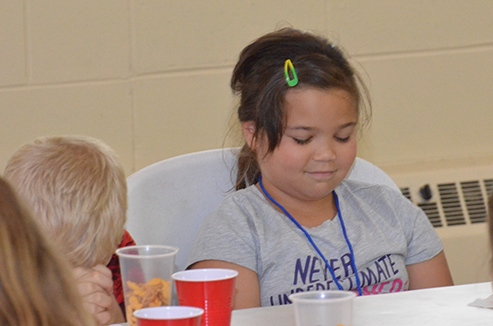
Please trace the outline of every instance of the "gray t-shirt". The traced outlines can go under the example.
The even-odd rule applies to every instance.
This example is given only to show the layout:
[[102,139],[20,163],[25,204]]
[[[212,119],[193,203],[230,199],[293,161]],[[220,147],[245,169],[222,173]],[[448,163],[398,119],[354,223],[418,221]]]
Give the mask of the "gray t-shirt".
[[[188,265],[204,260],[219,260],[234,263],[255,271],[259,280],[262,306],[289,304],[288,295],[295,292],[315,290],[338,290],[324,262],[311,245],[303,232],[283,214],[275,210],[255,186],[250,186],[227,197],[212,214],[208,216],[201,226],[194,242]],[[429,260],[442,251],[442,243],[423,212],[398,192],[385,186],[346,180],[335,190],[339,200],[341,214],[354,252],[354,258],[364,295],[408,290],[408,274],[405,266]],[[357,290],[356,280],[347,243],[344,238],[340,221],[337,217],[317,227],[306,229],[331,266],[339,282],[345,290]]]

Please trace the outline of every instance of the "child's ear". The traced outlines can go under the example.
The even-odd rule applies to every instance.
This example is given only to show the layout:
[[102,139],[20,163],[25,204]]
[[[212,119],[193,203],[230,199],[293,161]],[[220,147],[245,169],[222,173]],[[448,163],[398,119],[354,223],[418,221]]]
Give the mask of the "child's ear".
[[255,150],[255,141],[254,137],[256,129],[255,125],[253,121],[248,121],[246,122],[242,122],[241,124],[244,137],[249,147],[253,150]]

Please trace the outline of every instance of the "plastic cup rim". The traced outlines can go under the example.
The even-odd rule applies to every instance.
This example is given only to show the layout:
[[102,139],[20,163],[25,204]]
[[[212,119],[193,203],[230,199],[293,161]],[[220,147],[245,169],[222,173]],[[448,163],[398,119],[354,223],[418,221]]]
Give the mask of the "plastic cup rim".
[[[154,320],[176,320],[194,318],[198,317],[203,315],[205,310],[201,308],[196,307],[182,306],[162,306],[160,307],[149,307],[140,309],[133,312],[134,317],[141,319]],[[159,310],[163,310],[167,311],[172,310],[176,310],[189,311],[191,314],[174,317],[169,317],[169,318],[161,316],[138,316],[147,312],[150,310],[154,311]]]
[[[162,245],[136,245],[134,246],[129,246],[120,248],[116,250],[116,254],[120,257],[132,259],[150,259],[167,257],[176,255],[179,250],[177,247]],[[127,251],[133,251],[143,249],[148,249],[151,248],[167,249],[171,251],[165,253],[161,253],[150,255],[146,255],[128,254]]]
[[[308,302],[316,304],[324,304],[328,302],[339,302],[346,301],[352,299],[356,297],[356,293],[350,291],[324,290],[318,291],[311,291],[294,293],[288,296],[288,297],[293,303],[297,301],[298,302],[308,303]],[[337,294],[341,296],[337,297],[317,298],[304,298],[305,295],[309,295],[311,296],[315,294],[328,294],[328,293],[333,294]]]
[[[203,269],[194,269],[176,272],[177,273],[172,274],[172,279],[176,281],[187,282],[206,282],[217,281],[228,280],[234,278],[238,276],[238,272],[232,269],[214,268],[207,268]],[[223,272],[228,273],[228,275],[222,276],[212,277],[204,279],[188,279],[180,278],[181,275],[186,274],[196,274],[205,273],[208,272]]]

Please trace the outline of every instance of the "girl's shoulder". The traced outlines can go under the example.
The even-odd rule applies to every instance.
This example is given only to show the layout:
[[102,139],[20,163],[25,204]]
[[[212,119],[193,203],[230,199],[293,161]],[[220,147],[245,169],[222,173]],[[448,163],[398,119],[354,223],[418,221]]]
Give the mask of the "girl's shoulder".
[[349,180],[345,179],[339,186],[336,190],[336,192],[349,193],[354,193],[364,195],[379,194],[392,197],[401,197],[405,198],[400,191],[387,185],[383,184],[368,183],[363,181]]
[[414,209],[415,205],[409,200],[399,191],[387,185],[369,183],[365,182],[350,180],[344,180],[336,190],[336,193],[346,201],[355,202],[363,202],[373,204],[396,207],[403,209]]
[[222,215],[228,212],[228,215],[234,214],[241,211],[243,214],[249,211],[252,215],[255,212],[263,212],[272,210],[272,206],[270,205],[262,194],[257,188],[257,187],[253,185],[243,189],[239,190],[232,193],[226,196],[223,201],[219,204],[215,211],[216,214]]
[[421,215],[425,216],[423,212],[399,191],[386,185],[373,184],[359,181],[345,180],[336,190],[340,202],[344,202],[344,206],[349,209],[368,211],[372,210],[380,215],[390,217],[416,218]]
[[221,204],[222,205],[230,203],[256,202],[261,201],[265,201],[264,196],[260,192],[255,185],[253,185],[246,188],[235,191],[227,195],[224,199]]

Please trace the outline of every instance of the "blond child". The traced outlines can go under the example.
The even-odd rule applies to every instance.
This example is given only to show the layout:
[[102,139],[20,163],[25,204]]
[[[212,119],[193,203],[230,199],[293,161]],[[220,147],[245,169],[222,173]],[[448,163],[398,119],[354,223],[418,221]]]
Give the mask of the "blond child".
[[123,228],[126,221],[127,197],[126,179],[122,166],[113,152],[107,145],[98,140],[86,137],[69,136],[38,138],[17,150],[8,162],[5,171],[5,177],[23,199],[32,206],[34,215],[43,229],[64,253],[73,267],[78,286],[86,307],[97,319],[101,325],[124,321],[123,308],[123,294],[117,257],[113,254],[118,247],[134,244],[132,238]]
[[8,183],[0,177],[0,325],[9,326],[45,326],[56,325],[79,326],[93,326],[97,324],[90,314],[82,308],[82,303],[70,271],[69,265],[39,229],[26,209],[20,204]]

